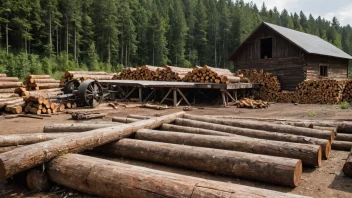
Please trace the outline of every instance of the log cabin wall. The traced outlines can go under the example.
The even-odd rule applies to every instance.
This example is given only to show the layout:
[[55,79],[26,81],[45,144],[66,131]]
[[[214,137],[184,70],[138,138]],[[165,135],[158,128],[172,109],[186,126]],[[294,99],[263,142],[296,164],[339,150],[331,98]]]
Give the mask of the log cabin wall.
[[[263,69],[264,71],[273,73],[273,75],[277,76],[281,84],[282,90],[295,90],[296,86],[305,79],[304,64],[305,66],[304,52],[298,47],[280,35],[268,28],[269,27],[262,26],[258,31],[247,40],[246,44],[241,46],[232,60],[234,63],[235,70],[244,69]],[[260,53],[260,44],[261,40],[266,38],[272,38],[272,58],[265,59],[261,59]]]
[[348,78],[348,67],[349,61],[348,59],[344,59],[319,55],[307,54],[305,59],[306,63],[306,79],[314,80],[321,79],[320,72],[320,65],[325,65],[327,66],[328,76],[326,77],[333,79],[344,79]]

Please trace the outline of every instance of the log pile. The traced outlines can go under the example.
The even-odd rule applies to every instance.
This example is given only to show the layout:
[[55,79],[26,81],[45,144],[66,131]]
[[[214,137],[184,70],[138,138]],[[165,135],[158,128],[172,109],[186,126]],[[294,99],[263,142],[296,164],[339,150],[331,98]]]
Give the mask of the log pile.
[[25,113],[40,115],[41,114],[48,114],[57,113],[60,108],[60,104],[50,101],[50,99],[48,99],[42,96],[38,95],[39,96],[31,96],[24,98],[26,102],[24,110]]
[[42,90],[55,88],[59,88],[59,81],[52,78],[48,75],[27,75],[23,83],[25,87],[28,91],[35,90]]
[[245,108],[258,109],[267,108],[271,105],[269,103],[261,100],[255,100],[247,98],[243,98],[245,99],[238,100],[233,104],[238,108]]
[[347,158],[345,163],[343,167],[343,171],[346,176],[351,177],[352,177],[352,153],[350,153]]
[[0,99],[0,110],[4,110],[9,113],[19,114],[20,113],[23,111],[23,106],[24,108],[25,103],[21,97],[10,97],[12,98],[8,98]]
[[271,73],[265,72],[262,70],[240,70],[235,73],[235,76],[242,76],[249,79],[251,83],[257,83],[261,85],[260,94],[260,98],[265,101],[274,102],[278,101],[279,97],[279,93],[281,89],[280,83],[276,76],[273,76]]
[[23,86],[22,81],[21,83],[17,77],[7,77],[7,75],[5,74],[0,74],[0,98],[4,98],[15,97],[18,95],[14,94],[15,89]]
[[189,68],[183,68],[166,65],[165,65],[163,69],[160,71],[158,79],[160,81],[184,81],[187,74],[193,70]]
[[82,82],[85,80],[91,79],[94,80],[111,80],[115,74],[105,72],[87,71],[68,71],[64,73],[60,80],[60,85],[62,86],[67,82],[71,80],[79,80]]
[[324,79],[322,80],[307,80],[302,82],[298,85],[296,89],[297,97],[299,98],[299,102],[305,104],[337,104],[341,102],[342,100],[342,95],[345,87],[346,81],[341,81],[329,79]]
[[234,76],[234,75],[231,71],[227,69],[215,68],[205,65],[202,67],[197,66],[190,72],[188,72],[184,78],[184,81],[189,82],[213,83],[222,83],[226,84],[233,83],[237,83],[241,81],[241,78],[239,77]]
[[347,101],[351,102],[352,100],[352,81],[350,80],[348,81],[346,81],[346,83],[345,88],[343,92],[342,99],[343,101]]

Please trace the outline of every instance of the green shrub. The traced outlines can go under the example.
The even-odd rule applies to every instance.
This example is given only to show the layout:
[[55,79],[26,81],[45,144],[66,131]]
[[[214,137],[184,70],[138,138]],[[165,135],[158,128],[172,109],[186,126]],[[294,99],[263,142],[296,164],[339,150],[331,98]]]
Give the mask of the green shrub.
[[310,111],[307,113],[309,117],[314,117],[318,114],[314,111]]
[[349,102],[345,101],[344,101],[340,103],[339,106],[340,109],[349,109],[351,105],[350,104]]

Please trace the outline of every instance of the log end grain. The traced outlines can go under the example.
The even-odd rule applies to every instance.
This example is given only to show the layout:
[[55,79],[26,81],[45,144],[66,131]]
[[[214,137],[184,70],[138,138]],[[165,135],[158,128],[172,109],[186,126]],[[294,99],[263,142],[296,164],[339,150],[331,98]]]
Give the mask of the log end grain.
[[328,142],[325,146],[325,150],[324,148],[325,152],[323,154],[323,158],[326,159],[328,159],[331,151],[331,142]]
[[323,154],[322,149],[320,146],[317,152],[318,154],[317,163],[317,167],[320,167],[322,164]]
[[303,167],[302,169],[302,162],[303,161],[299,160],[296,165],[295,169],[294,170],[294,179],[293,177],[294,182],[293,187],[297,187],[301,181],[302,171]]
[[347,159],[343,167],[343,171],[346,176],[351,177],[352,177],[352,154],[350,154]]
[[41,192],[50,190],[52,188],[52,184],[49,179],[47,175],[43,172],[40,171],[36,169],[31,169],[33,170],[30,170],[26,177],[26,182],[29,189]]

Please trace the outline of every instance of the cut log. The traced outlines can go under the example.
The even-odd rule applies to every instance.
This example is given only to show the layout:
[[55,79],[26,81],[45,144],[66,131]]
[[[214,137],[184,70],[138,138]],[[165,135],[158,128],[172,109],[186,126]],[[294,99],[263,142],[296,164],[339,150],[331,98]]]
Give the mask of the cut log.
[[189,146],[164,143],[129,139],[122,139],[120,141],[105,145],[97,149],[104,152],[122,157],[130,158],[180,167],[230,176],[288,186],[295,187],[299,184],[302,172],[302,164],[301,160],[277,157],[253,154],[240,152]]
[[35,83],[35,85],[37,90],[40,89],[46,89],[57,88],[59,87],[59,83]]
[[161,128],[161,130],[170,131],[181,132],[185,133],[198,134],[210,135],[223,136],[235,136],[237,135],[229,133],[223,132],[222,132],[211,130],[204,129],[191,127],[181,126],[169,124],[163,124]]
[[0,77],[0,82],[19,82],[19,81],[18,77]]
[[[35,143],[42,142],[66,136],[70,134],[65,133],[47,133],[49,134],[43,133],[35,133],[31,134],[18,134],[4,135],[0,135],[0,147],[14,146],[23,145],[33,144]],[[70,133],[73,134],[75,133]]]
[[151,117],[155,117],[153,116],[146,116],[131,114],[130,114],[126,117],[130,118],[139,119],[139,120],[150,119]]
[[335,140],[340,141],[348,141],[352,142],[352,134],[347,134],[339,133],[335,138]]
[[19,146],[12,146],[0,147],[0,153],[4,153],[18,148],[22,147],[22,145],[17,145]]
[[79,123],[76,123],[72,124],[54,124],[44,125],[43,133],[48,133],[67,132],[83,132],[98,129],[102,128],[111,127],[118,125],[119,125],[119,123],[103,124],[99,124]]
[[323,157],[326,159],[328,159],[331,149],[331,144],[329,140],[320,139],[316,138],[295,135],[282,133],[269,132],[260,130],[241,128],[210,123],[185,119],[178,118],[175,122],[176,125],[186,126],[206,129],[218,131],[239,135],[256,138],[263,139],[280,141],[289,142],[320,145],[322,147]]
[[0,73],[0,77],[7,77],[7,75],[2,73]]
[[333,141],[332,144],[332,146],[331,146],[333,150],[349,151],[351,151],[352,147],[352,142],[344,141]]
[[131,198],[142,197],[146,198],[165,197],[207,197],[220,198],[241,197],[264,198],[303,198],[303,196],[246,186],[236,184],[219,182],[162,171],[101,159],[92,157],[75,154],[68,154],[54,159],[49,164],[47,170],[50,179],[56,183],[79,191],[104,197],[120,197]]
[[352,134],[352,124],[342,123],[343,124],[338,124],[336,132],[339,134],[339,133],[343,133]]
[[352,177],[352,154],[350,153],[343,167],[343,171],[346,176],[351,177]]
[[31,107],[30,113],[38,115],[41,114],[43,109],[41,110],[34,107],[32,109]]
[[131,118],[117,117],[113,117],[112,120],[112,122],[124,123],[124,124],[128,123],[132,123],[140,120],[138,119]]
[[290,158],[295,159],[299,159],[302,161],[303,165],[317,167],[321,166],[322,152],[320,145],[311,145],[296,143],[283,142],[250,138],[238,135],[229,137],[223,137],[208,135],[189,134],[173,132],[142,129],[137,131],[135,137],[136,139],[160,142],[193,146],[211,148],[244,152],[251,153]]
[[23,99],[21,98],[11,98],[11,99],[3,101],[0,101],[0,109],[4,108],[5,106],[15,104],[23,101]]
[[7,88],[13,88],[20,87],[22,86],[22,82],[0,82],[0,89]]
[[10,88],[6,89],[0,89],[0,93],[14,93],[15,89],[16,88]]
[[323,139],[328,139],[326,140],[332,141],[334,138],[334,132],[330,131],[322,131],[313,129],[303,128],[291,126],[275,124],[268,123],[256,121],[252,121],[232,120],[227,120],[210,118],[203,116],[198,116],[186,114],[183,118],[194,120],[225,125],[236,127],[246,128],[267,131],[282,133],[289,134],[298,135]]
[[53,79],[49,78],[50,79],[30,79],[30,83],[54,83],[59,84],[60,81],[58,80]]
[[50,75],[28,75],[27,74],[26,79],[47,79],[51,78]]
[[41,192],[42,191],[47,191],[51,189],[53,185],[51,181],[49,181],[48,175],[44,172],[40,171],[36,169],[31,169],[26,176],[26,182],[29,189]]
[[53,158],[66,153],[80,152],[90,148],[102,145],[110,142],[119,140],[125,137],[128,137],[134,134],[137,130],[144,128],[149,129],[160,127],[163,124],[173,122],[178,117],[182,117],[185,112],[179,112],[177,113],[171,114],[152,119],[139,121],[129,124],[116,126],[93,130],[83,134],[74,134],[48,141],[26,146],[1,154],[0,155],[0,179],[7,178],[22,171],[27,170],[48,161]]

